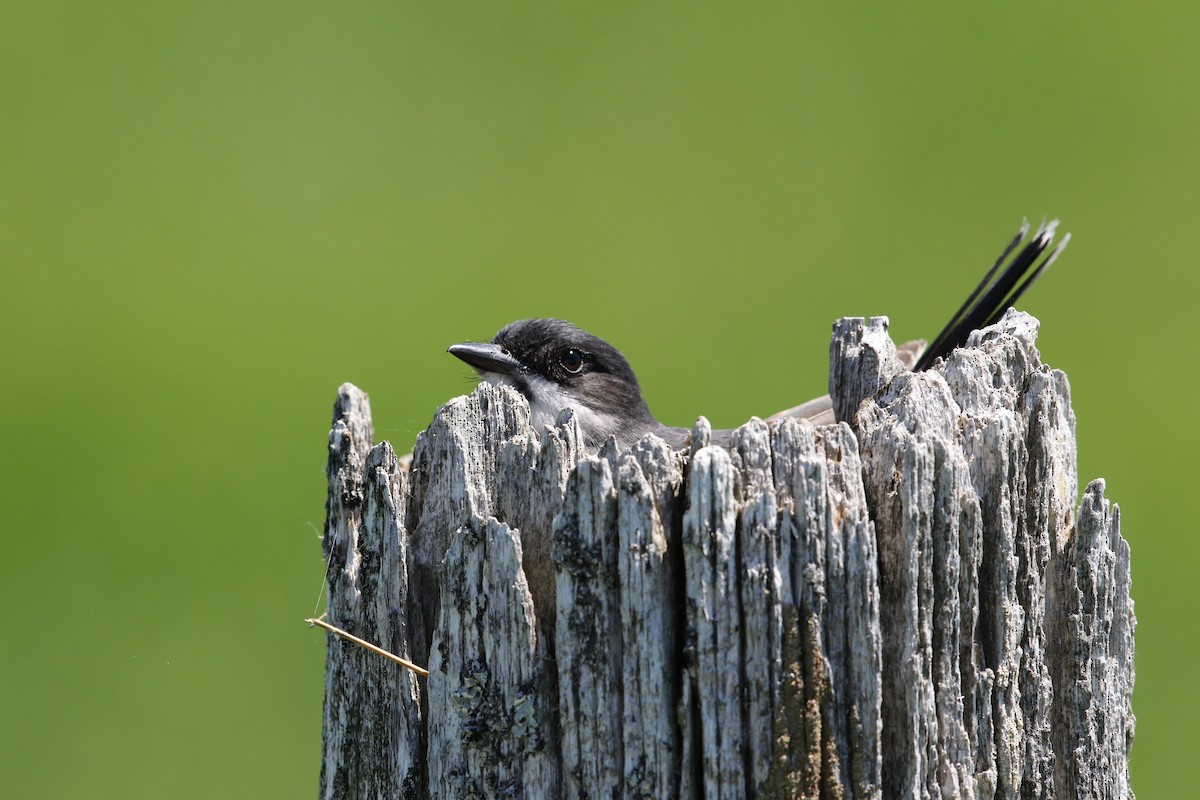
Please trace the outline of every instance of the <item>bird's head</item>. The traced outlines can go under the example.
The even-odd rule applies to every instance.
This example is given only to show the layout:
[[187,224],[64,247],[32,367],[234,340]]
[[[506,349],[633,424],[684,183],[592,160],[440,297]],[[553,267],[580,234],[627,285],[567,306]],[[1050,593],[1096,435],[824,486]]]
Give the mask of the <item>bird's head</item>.
[[504,327],[489,343],[465,343],[451,346],[448,351],[474,368],[484,381],[513,387],[529,400],[534,427],[551,424],[563,408],[571,407],[575,411],[586,437],[596,446],[610,435],[633,436],[656,424],[642,396],[636,376],[621,352],[605,341],[565,321],[554,319],[525,319]]

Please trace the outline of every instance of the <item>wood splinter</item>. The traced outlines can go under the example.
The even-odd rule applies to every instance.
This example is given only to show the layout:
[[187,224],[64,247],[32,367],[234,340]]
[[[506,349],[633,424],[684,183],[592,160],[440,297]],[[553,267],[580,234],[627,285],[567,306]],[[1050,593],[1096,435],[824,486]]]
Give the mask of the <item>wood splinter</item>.
[[320,618],[306,618],[305,621],[311,625],[320,627],[334,634],[352,642],[374,653],[390,660],[424,677],[429,677],[429,671],[403,658],[393,654],[375,645],[329,623]]

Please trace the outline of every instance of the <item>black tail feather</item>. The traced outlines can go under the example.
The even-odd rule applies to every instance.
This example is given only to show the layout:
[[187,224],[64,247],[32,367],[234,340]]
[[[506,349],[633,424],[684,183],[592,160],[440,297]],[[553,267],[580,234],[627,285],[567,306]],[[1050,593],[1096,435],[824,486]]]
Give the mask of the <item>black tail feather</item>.
[[963,346],[972,331],[996,323],[1055,259],[1070,240],[1069,233],[1038,263],[1053,243],[1058,220],[1039,226],[1033,236],[1001,272],[1001,267],[1028,234],[1029,224],[1025,222],[978,286],[922,355],[914,368],[915,372],[927,369],[936,361],[949,355],[955,348]]

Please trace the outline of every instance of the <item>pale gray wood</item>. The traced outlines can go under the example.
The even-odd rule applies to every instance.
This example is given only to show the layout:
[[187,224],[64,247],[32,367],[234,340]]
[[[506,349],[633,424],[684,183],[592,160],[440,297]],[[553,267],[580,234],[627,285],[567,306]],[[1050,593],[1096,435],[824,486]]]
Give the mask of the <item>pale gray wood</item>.
[[424,601],[413,609],[414,657],[419,664],[428,660],[427,649],[432,636],[440,590],[436,572],[453,540],[454,532],[493,513],[493,495],[496,482],[496,464],[501,448],[514,436],[532,437],[527,404],[505,401],[506,390],[482,387],[469,395],[453,399],[439,409],[427,429],[417,437],[411,461],[411,496],[406,523],[413,545],[413,568],[410,576],[414,593]]
[[539,653],[533,603],[522,569],[519,533],[493,518],[481,523],[475,521],[456,531],[444,561],[441,599],[429,665],[429,793],[436,798],[554,798],[558,796],[559,762],[554,744],[553,699],[547,687]]
[[568,481],[562,510],[555,522],[553,556],[558,571],[557,596],[561,612],[557,617],[557,658],[564,786],[563,797],[615,796],[621,787],[624,757],[622,746],[622,634],[618,576],[617,493],[608,461],[598,456],[580,460]]
[[[338,390],[328,442],[326,520],[322,542],[328,596],[327,619],[350,632],[360,628],[358,573],[361,561],[358,540],[364,496],[363,491],[365,462],[371,446],[370,404],[366,394],[351,384],[343,384]],[[325,798],[344,798],[352,795],[352,788],[377,778],[373,775],[364,775],[355,756],[358,745],[358,721],[361,716],[364,694],[362,665],[366,655],[357,647],[328,635],[327,642],[323,723],[323,750],[320,777],[320,797]]]
[[[686,676],[695,701],[704,796],[855,796],[879,797],[880,752],[878,603],[874,543],[854,437],[846,426],[815,429],[809,423],[789,420],[773,428],[755,420],[734,434],[732,454],[719,447],[703,446],[691,460],[689,507],[683,522],[689,638],[686,651],[693,659]],[[705,425],[702,421],[694,438],[704,442]]]
[[844,320],[835,325],[830,402],[844,420],[835,426],[794,419],[753,420],[716,444],[709,423],[700,417],[683,452],[650,436],[623,452],[611,444],[585,459],[574,415],[565,411],[550,429],[532,430],[526,401],[508,389],[484,386],[441,407],[405,463],[385,443],[371,450],[369,404],[355,387],[342,387],[330,442],[330,496],[326,529],[331,620],[432,668],[428,683],[335,640],[328,647],[322,796],[908,798],[1131,797],[1126,764],[1132,741],[1133,627],[1128,550],[1101,482],[1090,485],[1076,513],[1075,426],[1066,376],[1040,364],[1034,319],[1013,312],[929,371],[913,375],[886,335],[886,319]]
[[[808,421],[789,420],[772,428],[755,420],[734,436],[734,462],[738,467],[740,516],[735,535],[740,609],[745,650],[739,681],[748,746],[748,795],[770,797],[879,796],[879,670],[878,601],[874,545],[854,439],[847,426],[813,427]],[[692,471],[693,491],[708,492],[718,487],[696,487],[698,472]]]
[[1062,568],[1062,548],[1075,539],[1072,507],[1076,490],[1074,423],[1065,376],[1040,364],[1034,344],[1036,320],[1012,311],[997,326],[972,336],[969,348],[956,351],[940,369],[900,376],[860,407],[856,418],[880,545],[881,592],[884,602],[885,662],[885,795],[924,796],[1053,797],[1056,769],[1079,756],[1065,751],[1052,737],[1053,673],[1056,664],[1048,652],[1046,590],[1051,571]]
[[862,400],[873,395],[896,375],[905,369],[905,364],[888,334],[889,318],[883,316],[866,318],[844,318],[835,323],[830,348],[829,392],[835,421],[851,421]]
[[554,521],[560,510],[569,475],[583,453],[582,438],[577,420],[571,412],[563,412],[554,425],[539,432],[529,431],[513,435],[500,449],[496,472],[505,478],[496,482],[494,493],[494,514],[520,530],[523,550],[523,564],[548,652],[552,652],[556,613],[556,572],[551,553]]
[[428,428],[418,436],[411,461],[411,498],[406,522],[413,542],[412,591],[425,600],[413,608],[414,658],[422,663],[432,634],[440,583],[436,573],[456,530],[468,524],[496,518],[521,531],[526,575],[538,614],[543,649],[549,654],[553,643],[555,575],[550,555],[552,522],[559,509],[568,474],[582,453],[581,436],[573,414],[564,411],[554,427],[535,432],[530,426],[529,406],[513,389],[482,384],[468,396],[458,397],[439,408]]
[[763,787],[770,772],[775,735],[773,723],[775,709],[779,707],[780,646],[782,633],[781,582],[777,544],[778,510],[772,472],[770,430],[767,423],[754,419],[736,432],[732,444],[733,462],[739,473],[737,534],[740,556],[735,559],[739,574],[738,603],[741,609],[743,644],[741,671],[741,690],[746,736],[745,745],[750,767],[747,779],[751,787]]
[[[330,487],[324,543],[328,567],[329,599],[327,617],[330,622],[406,658],[409,654],[406,616],[400,611],[408,602],[405,574],[408,554],[407,536],[402,529],[406,476],[389,444],[383,443],[371,449],[371,409],[367,395],[348,383],[340,388],[330,438],[328,473]],[[376,657],[347,642],[328,636],[323,760],[321,774],[321,797],[335,798],[365,795],[393,796],[422,783],[424,756],[420,739],[421,720],[419,691],[414,673]]]
[[622,639],[621,676],[623,771],[623,796],[631,798],[670,798],[678,795],[680,735],[676,715],[680,679],[677,660],[677,637],[674,596],[677,573],[670,554],[679,544],[671,540],[680,523],[683,459],[657,437],[647,437],[617,461],[617,488],[618,584],[620,592],[620,628]]
[[742,752],[747,734],[742,718],[743,704],[741,670],[743,661],[742,618],[738,611],[738,568],[736,547],[737,503],[734,495],[736,475],[728,450],[708,445],[697,452],[691,461],[688,507],[683,520],[683,546],[689,638],[687,648],[693,662],[691,675],[696,688],[702,734],[699,745],[702,768],[702,796],[711,799],[743,797],[749,792]]
[[[977,765],[982,767],[979,780],[986,785],[987,757],[981,765],[967,745],[962,696],[961,663],[963,655],[960,598],[963,557],[969,562],[977,516],[965,458],[946,440],[956,417],[947,403],[939,401],[940,375],[904,375],[897,381],[913,391],[890,403],[894,383],[878,400],[867,400],[857,418],[868,489],[878,541],[883,649],[883,756],[884,796],[913,797],[932,796],[940,791],[951,797],[974,797]],[[896,418],[897,406],[901,414],[911,411],[914,419]],[[914,436],[907,423],[920,429]]]
[[1076,534],[1066,542],[1062,558],[1055,563],[1047,605],[1053,610],[1049,632],[1051,663],[1055,665],[1052,717],[1057,752],[1063,754],[1063,761],[1054,772],[1054,787],[1059,797],[1122,798],[1133,796],[1129,784],[1128,759],[1132,744],[1135,720],[1130,702],[1134,675],[1133,631],[1136,623],[1130,592],[1130,550],[1127,542],[1120,535],[1120,510],[1104,498],[1105,484],[1101,479],[1088,484],[1080,511]]

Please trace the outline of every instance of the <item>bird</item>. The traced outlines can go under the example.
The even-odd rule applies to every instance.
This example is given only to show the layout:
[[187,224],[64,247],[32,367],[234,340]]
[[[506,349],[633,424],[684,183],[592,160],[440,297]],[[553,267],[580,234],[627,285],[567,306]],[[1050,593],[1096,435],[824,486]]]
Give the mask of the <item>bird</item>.
[[[688,446],[690,430],[661,423],[652,415],[631,365],[615,346],[567,321],[548,317],[517,320],[501,329],[489,342],[466,342],[450,346],[447,351],[475,369],[482,382],[512,387],[528,400],[533,430],[554,425],[562,409],[571,408],[579,423],[585,449],[595,453],[612,437],[623,449],[652,433],[677,450]],[[972,331],[995,323],[1054,261],[1071,238],[1068,233],[1052,250],[1058,220],[1041,225],[1027,243],[1030,225],[1025,221],[974,291],[927,348],[922,341],[907,344],[907,363],[915,372],[927,369],[964,344]],[[834,421],[827,395],[772,416],[805,418],[820,424]],[[713,430],[711,444],[729,447],[734,430]]]

